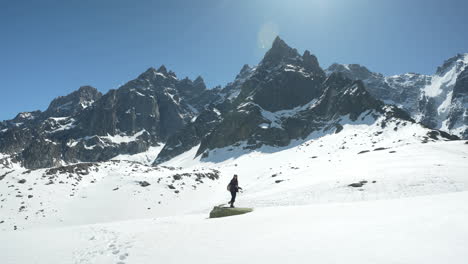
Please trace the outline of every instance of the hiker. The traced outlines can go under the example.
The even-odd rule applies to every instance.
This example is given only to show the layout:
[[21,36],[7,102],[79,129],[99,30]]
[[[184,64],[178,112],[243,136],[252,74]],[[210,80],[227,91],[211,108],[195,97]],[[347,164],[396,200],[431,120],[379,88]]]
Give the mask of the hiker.
[[238,182],[237,175],[235,174],[229,184],[228,183],[227,189],[231,194],[231,200],[229,203],[231,208],[234,208],[234,204],[237,192],[240,190],[238,189],[242,190],[243,189],[238,186]]

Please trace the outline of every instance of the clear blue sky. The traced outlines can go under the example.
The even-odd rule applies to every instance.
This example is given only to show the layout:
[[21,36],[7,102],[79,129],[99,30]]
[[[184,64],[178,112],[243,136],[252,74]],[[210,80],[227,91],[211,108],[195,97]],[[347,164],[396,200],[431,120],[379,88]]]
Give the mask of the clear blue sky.
[[409,72],[432,73],[446,59],[458,53],[468,52],[468,0],[231,0],[165,1],[143,0],[0,0],[0,120],[13,118],[19,111],[44,110],[55,96],[68,94],[82,85],[92,85],[103,93],[134,78],[151,66],[158,67],[163,63],[180,77],[201,75],[209,87],[223,85],[232,80],[244,64],[257,64],[270,44],[273,35],[278,34],[290,45],[302,52],[307,49],[317,56],[323,68],[334,62],[363,64],[374,71],[390,74]]

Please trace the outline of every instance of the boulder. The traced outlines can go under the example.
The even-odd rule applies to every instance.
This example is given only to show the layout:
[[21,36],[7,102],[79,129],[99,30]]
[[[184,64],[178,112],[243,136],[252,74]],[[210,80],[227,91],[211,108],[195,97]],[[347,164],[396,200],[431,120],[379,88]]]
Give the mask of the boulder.
[[139,181],[139,185],[142,187],[146,187],[150,185],[151,184],[146,181]]
[[248,213],[253,211],[253,209],[251,208],[234,208],[218,206],[215,206],[210,213],[210,218],[215,218],[231,216],[243,214]]

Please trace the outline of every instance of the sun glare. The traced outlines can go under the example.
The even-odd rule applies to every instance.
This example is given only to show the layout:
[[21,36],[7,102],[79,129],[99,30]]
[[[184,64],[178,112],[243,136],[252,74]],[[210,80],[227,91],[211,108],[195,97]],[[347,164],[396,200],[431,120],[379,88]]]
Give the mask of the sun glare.
[[257,44],[260,49],[266,49],[270,48],[271,44],[276,36],[279,35],[279,28],[277,24],[273,22],[267,22],[262,25],[259,30],[257,38]]

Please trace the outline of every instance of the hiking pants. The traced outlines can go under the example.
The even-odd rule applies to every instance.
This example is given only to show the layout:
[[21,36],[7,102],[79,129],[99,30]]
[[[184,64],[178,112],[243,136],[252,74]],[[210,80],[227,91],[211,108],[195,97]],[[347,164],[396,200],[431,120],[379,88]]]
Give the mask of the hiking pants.
[[235,200],[237,192],[238,191],[232,190],[230,191],[231,195],[231,199],[230,204],[233,205],[234,205]]

